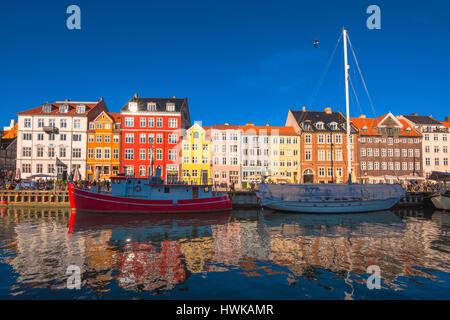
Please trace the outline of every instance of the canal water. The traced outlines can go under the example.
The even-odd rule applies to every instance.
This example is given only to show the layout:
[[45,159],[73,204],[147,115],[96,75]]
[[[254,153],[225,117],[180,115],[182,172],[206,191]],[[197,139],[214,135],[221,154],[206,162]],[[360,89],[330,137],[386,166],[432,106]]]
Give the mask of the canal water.
[[[113,217],[104,215],[71,213],[69,209],[11,209],[1,209],[0,226],[0,299],[274,299],[450,299],[450,214],[412,209],[390,212],[344,215],[306,215],[284,214],[265,210],[239,211],[217,214],[149,216],[130,215]],[[378,288],[371,270],[378,270],[381,280]],[[80,288],[76,288],[77,270],[79,270]]]

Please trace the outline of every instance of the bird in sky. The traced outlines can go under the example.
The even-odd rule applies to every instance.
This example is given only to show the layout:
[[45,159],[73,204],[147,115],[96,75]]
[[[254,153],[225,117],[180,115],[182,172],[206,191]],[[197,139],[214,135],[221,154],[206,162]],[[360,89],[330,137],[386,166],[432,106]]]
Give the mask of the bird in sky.
[[316,47],[316,49],[319,43],[318,39],[315,39],[314,42],[314,47]]

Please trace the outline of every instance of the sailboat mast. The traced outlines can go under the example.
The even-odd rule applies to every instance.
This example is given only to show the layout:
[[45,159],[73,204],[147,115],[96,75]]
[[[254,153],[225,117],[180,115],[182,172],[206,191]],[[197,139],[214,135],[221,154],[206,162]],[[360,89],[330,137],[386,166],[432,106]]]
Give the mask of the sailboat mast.
[[343,28],[343,34],[344,56],[345,79],[346,102],[346,117],[347,139],[347,155],[348,171],[349,183],[351,183],[351,174],[352,170],[351,161],[350,136],[351,130],[350,126],[349,103],[349,89],[348,84],[349,68],[347,56],[347,30]]

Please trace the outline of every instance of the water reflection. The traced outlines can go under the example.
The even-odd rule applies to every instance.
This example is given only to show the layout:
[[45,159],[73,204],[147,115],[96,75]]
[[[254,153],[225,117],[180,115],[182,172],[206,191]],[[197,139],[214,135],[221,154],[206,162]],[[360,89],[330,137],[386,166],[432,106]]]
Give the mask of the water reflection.
[[[411,210],[345,215],[306,215],[284,214],[271,211],[238,211],[216,214],[162,215],[133,215],[109,216],[97,214],[76,214],[64,209],[28,209],[2,209],[0,220],[0,266],[2,283],[11,284],[0,289],[0,298],[43,298],[177,298],[181,299],[198,298],[266,298],[300,299],[307,298],[356,299],[381,298],[449,298],[449,240],[450,221],[448,213]],[[66,270],[69,265],[80,266],[82,274],[82,290],[66,290]],[[371,265],[379,265],[382,273],[382,289],[373,291],[367,289],[365,282],[368,277],[367,268]]]

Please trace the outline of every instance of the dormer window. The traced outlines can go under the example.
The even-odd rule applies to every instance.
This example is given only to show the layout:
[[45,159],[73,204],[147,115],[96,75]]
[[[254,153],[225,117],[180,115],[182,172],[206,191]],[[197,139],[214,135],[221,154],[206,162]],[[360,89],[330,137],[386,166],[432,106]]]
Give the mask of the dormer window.
[[308,122],[309,123],[305,123],[303,124],[304,130],[311,130],[312,128],[310,123]]
[[64,104],[60,106],[59,112],[62,113],[67,113],[69,108],[70,107],[66,104]]
[[128,105],[128,109],[133,112],[136,112],[138,108],[138,106],[137,102],[129,102]]
[[364,128],[363,126],[361,130],[364,132],[368,131],[367,130],[367,126],[364,126]]
[[333,122],[329,124],[331,130],[337,130],[338,128],[338,126],[336,122]]
[[175,110],[175,103],[167,103],[166,106],[166,111],[170,112],[174,112]]
[[156,104],[157,103],[151,102],[147,104],[147,111],[156,111]]
[[86,106],[83,104],[79,104],[81,105],[77,105],[76,109],[76,113],[82,114],[80,113],[85,113],[86,109]]
[[324,123],[323,122],[320,122],[316,123],[316,128],[319,130],[323,130],[324,128]]
[[45,113],[50,113],[52,108],[50,107],[52,107],[51,104],[46,103],[46,104],[43,105],[43,107],[42,112]]

